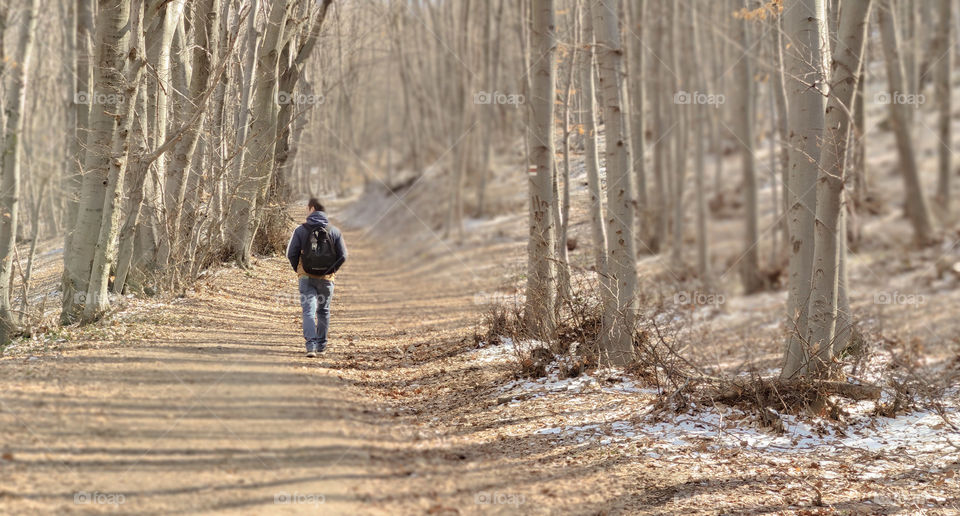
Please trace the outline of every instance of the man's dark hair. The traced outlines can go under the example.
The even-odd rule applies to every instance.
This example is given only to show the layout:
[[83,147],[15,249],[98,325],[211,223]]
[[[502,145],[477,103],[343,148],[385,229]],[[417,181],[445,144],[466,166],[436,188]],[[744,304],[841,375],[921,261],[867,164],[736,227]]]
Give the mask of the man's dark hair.
[[308,207],[313,209],[315,211],[325,211],[325,209],[321,202],[317,199],[315,198],[311,198],[308,203]]

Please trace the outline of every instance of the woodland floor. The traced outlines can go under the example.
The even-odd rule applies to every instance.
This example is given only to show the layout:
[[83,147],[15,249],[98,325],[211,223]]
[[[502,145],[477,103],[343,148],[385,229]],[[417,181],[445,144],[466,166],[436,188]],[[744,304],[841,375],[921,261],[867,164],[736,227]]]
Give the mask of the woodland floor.
[[[352,259],[337,280],[331,348],[320,360],[302,357],[295,283],[283,258],[262,258],[251,271],[222,268],[174,303],[128,299],[123,309],[98,325],[82,329],[68,328],[41,347],[12,350],[0,362],[0,514],[187,513],[262,514],[653,514],[726,513],[867,514],[913,512],[882,509],[875,499],[878,484],[892,497],[930,486],[940,495],[933,513],[949,514],[955,499],[956,462],[931,473],[920,457],[893,459],[885,455],[803,453],[780,460],[769,453],[752,453],[749,445],[711,447],[709,437],[666,452],[658,445],[674,440],[666,429],[652,429],[652,436],[611,443],[609,439],[558,439],[555,424],[590,422],[609,427],[611,410],[629,420],[649,402],[622,377],[601,380],[615,388],[565,387],[568,397],[505,404],[497,398],[513,381],[515,368],[510,362],[479,357],[473,336],[477,322],[476,287],[486,279],[471,272],[490,248],[397,261],[369,232],[347,229]],[[891,474],[868,474],[878,464]]]
[[[592,371],[578,378],[518,379],[515,351],[507,343],[478,342],[474,337],[490,304],[517,302],[525,271],[526,205],[521,146],[498,158],[484,219],[467,219],[465,235],[440,235],[446,210],[443,167],[433,165],[390,194],[379,188],[330,209],[334,223],[343,226],[352,257],[337,279],[330,348],[320,360],[303,358],[296,283],[283,257],[261,257],[253,269],[219,268],[180,299],[124,299],[116,312],[96,325],[51,330],[17,342],[0,354],[0,514],[286,514],[960,514],[960,436],[950,425],[960,423],[960,276],[938,276],[934,263],[944,258],[960,259],[960,234],[955,220],[943,220],[943,243],[923,250],[911,249],[891,134],[878,130],[868,153],[874,201],[864,225],[864,243],[850,255],[851,299],[873,361],[862,376],[895,373],[892,356],[907,360],[945,385],[942,418],[927,407],[902,407],[895,419],[872,415],[871,407],[847,405],[841,422],[782,415],[782,434],[759,426],[754,415],[722,406],[656,409],[663,392],[621,371]],[[735,270],[742,251],[742,212],[732,175],[722,203],[711,212],[711,254],[716,283],[707,288],[666,256],[642,256],[638,263],[645,301],[676,330],[669,337],[692,362],[723,375],[768,375],[777,368],[786,329],[783,289],[741,296]],[[592,262],[583,161],[574,161],[572,235],[581,243],[570,257],[579,276],[587,276]],[[35,292],[56,292],[62,255],[52,245],[38,256]],[[771,234],[777,223],[768,183],[761,188],[763,264],[777,267]],[[679,293],[723,296],[718,304],[674,306]],[[934,140],[922,137],[925,169],[932,170]],[[694,264],[690,228],[683,261]],[[30,300],[56,310],[57,298]],[[736,172],[735,156],[730,155],[726,170]]]
[[[282,258],[264,258],[251,271],[223,268],[173,304],[129,299],[122,310],[92,328],[67,328],[42,344],[10,350],[0,363],[0,514],[183,513],[461,514],[574,511],[607,504],[622,493],[620,485],[641,482],[637,476],[586,489],[584,482],[603,476],[604,458],[582,467],[566,467],[542,437],[449,444],[469,433],[460,417],[434,422],[425,434],[422,422],[460,412],[456,405],[483,382],[481,369],[465,359],[476,321],[475,293],[461,282],[437,280],[390,261],[370,236],[347,230],[351,264],[337,277],[331,347],[320,359],[303,358],[295,282]],[[428,400],[409,385],[419,380],[438,393]],[[460,354],[451,369],[418,366],[449,362]],[[665,472],[650,472],[650,486],[655,478],[670,483]],[[436,272],[446,266],[434,262],[422,265]],[[454,278],[461,263],[447,263]]]

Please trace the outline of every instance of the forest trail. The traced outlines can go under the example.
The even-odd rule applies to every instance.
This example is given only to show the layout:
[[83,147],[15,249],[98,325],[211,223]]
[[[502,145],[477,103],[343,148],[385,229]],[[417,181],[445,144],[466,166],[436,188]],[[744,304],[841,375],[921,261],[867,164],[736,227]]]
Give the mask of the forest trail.
[[378,351],[388,354],[416,327],[427,325],[463,330],[470,307],[466,297],[442,295],[450,287],[389,262],[373,241],[356,231],[344,231],[351,252],[349,262],[336,281],[330,349],[318,359],[304,358],[295,278],[283,257],[262,258],[253,270],[225,269],[203,280],[197,290],[175,304],[139,315],[137,324],[154,325],[158,338],[107,339],[47,354],[0,361],[0,440],[1,513],[215,513],[242,514],[285,513],[364,514],[384,512],[399,477],[411,474],[397,446],[404,436],[383,405],[364,393],[363,386],[340,375],[340,366],[359,376],[388,363]]

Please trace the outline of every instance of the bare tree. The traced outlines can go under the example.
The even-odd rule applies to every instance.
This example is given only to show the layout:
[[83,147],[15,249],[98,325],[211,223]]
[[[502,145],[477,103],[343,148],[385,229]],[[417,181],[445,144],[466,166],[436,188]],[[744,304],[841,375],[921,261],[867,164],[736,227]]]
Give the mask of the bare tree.
[[913,227],[915,242],[920,245],[928,245],[933,237],[933,229],[928,206],[919,177],[915,146],[912,140],[912,126],[914,103],[903,97],[908,90],[908,84],[901,55],[900,38],[898,34],[897,20],[893,7],[892,0],[880,0],[878,7],[878,17],[886,66],[889,89],[886,100],[888,104],[899,156],[900,172],[904,180],[905,192],[905,211]]
[[533,63],[530,94],[531,124],[528,131],[528,138],[531,149],[531,170],[529,180],[529,201],[530,235],[528,243],[528,271],[526,301],[526,314],[528,325],[542,336],[549,335],[555,327],[556,269],[555,264],[556,230],[552,213],[556,202],[553,186],[555,145],[553,132],[556,89],[556,68],[555,57],[557,44],[554,0],[533,0],[530,30],[531,36],[531,59]]
[[938,164],[938,189],[937,198],[941,208],[947,215],[951,213],[953,152],[952,147],[952,65],[954,57],[953,26],[953,0],[936,0],[936,14],[938,22],[932,52],[934,60],[936,95],[940,110],[938,128],[939,145]]
[[288,4],[284,1],[274,0],[271,4],[264,35],[258,47],[251,105],[252,118],[248,145],[251,161],[244,163],[234,207],[234,218],[237,229],[231,235],[232,252],[238,264],[249,267],[252,257],[253,240],[259,224],[258,209],[262,207],[261,199],[265,198],[272,179],[277,133],[278,107],[278,61],[283,42],[283,36],[289,12]]
[[24,6],[24,21],[12,64],[15,72],[8,90],[6,102],[7,112],[3,136],[2,177],[0,184],[0,345],[6,344],[15,330],[17,324],[11,311],[11,279],[13,268],[13,251],[17,242],[19,204],[21,191],[21,157],[23,150],[22,135],[30,68],[34,53],[38,0],[29,0]]
[[[809,313],[809,343],[811,350],[818,357],[807,366],[807,370],[818,371],[826,369],[832,362],[834,348],[846,347],[846,343],[835,339],[838,333],[838,309],[840,286],[840,266],[841,248],[846,246],[840,215],[842,208],[848,139],[852,117],[853,102],[859,80],[865,45],[871,0],[847,0],[840,15],[838,37],[831,64],[831,90],[825,114],[825,126],[816,191],[817,195],[816,216],[814,232],[814,258]],[[843,319],[849,322],[849,314]]]
[[117,105],[117,115],[111,117],[116,119],[109,156],[109,163],[104,186],[104,203],[96,241],[82,320],[87,323],[95,320],[109,308],[108,290],[111,271],[116,262],[117,244],[123,200],[124,183],[128,168],[129,137],[133,123],[143,67],[145,63],[145,50],[142,31],[144,6],[121,1],[119,6],[111,0],[101,0],[101,12],[98,28],[102,25],[104,32],[101,42],[116,42],[109,48],[100,48],[101,53],[114,55],[111,61],[123,65],[112,73],[102,75],[102,90],[113,92],[120,99]]
[[816,208],[816,191],[815,186],[820,158],[820,143],[824,132],[829,54],[824,0],[791,0],[784,4],[784,30],[790,46],[785,56],[787,82],[786,86],[789,106],[788,116],[790,131],[790,167],[787,186],[790,201],[787,214],[789,227],[790,249],[787,313],[793,327],[786,348],[782,373],[783,378],[792,378],[808,361],[807,330],[814,247],[813,221]]
[[616,286],[616,310],[606,308],[605,313],[615,312],[617,319],[611,329],[611,337],[603,351],[604,360],[612,364],[623,365],[632,361],[636,303],[637,275],[635,258],[634,233],[633,177],[629,141],[629,130],[626,125],[627,101],[622,59],[623,53],[621,42],[617,3],[613,0],[599,0],[593,4],[595,37],[597,42],[600,84],[606,136],[607,204],[608,265],[610,274]]
[[[743,174],[742,190],[746,211],[744,220],[743,249],[739,264],[741,279],[744,291],[748,294],[759,291],[763,285],[759,270],[759,238],[758,193],[756,163],[754,151],[754,96],[756,90],[753,77],[753,67],[748,56],[742,56],[737,59],[734,71],[738,84],[736,99],[736,120],[734,131],[741,159]],[[748,21],[744,15],[735,24],[737,39],[745,50],[752,46]],[[744,0],[744,5],[749,6],[751,0]]]

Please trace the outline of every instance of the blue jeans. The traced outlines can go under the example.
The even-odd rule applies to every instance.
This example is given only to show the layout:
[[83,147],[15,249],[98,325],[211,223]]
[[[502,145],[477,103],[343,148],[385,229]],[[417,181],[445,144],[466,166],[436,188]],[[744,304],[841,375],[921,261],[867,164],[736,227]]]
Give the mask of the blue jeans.
[[330,320],[330,307],[334,289],[334,282],[306,277],[300,277],[299,282],[299,289],[303,314],[303,335],[306,342],[306,348],[308,352],[315,351],[321,352],[326,349],[328,329]]

